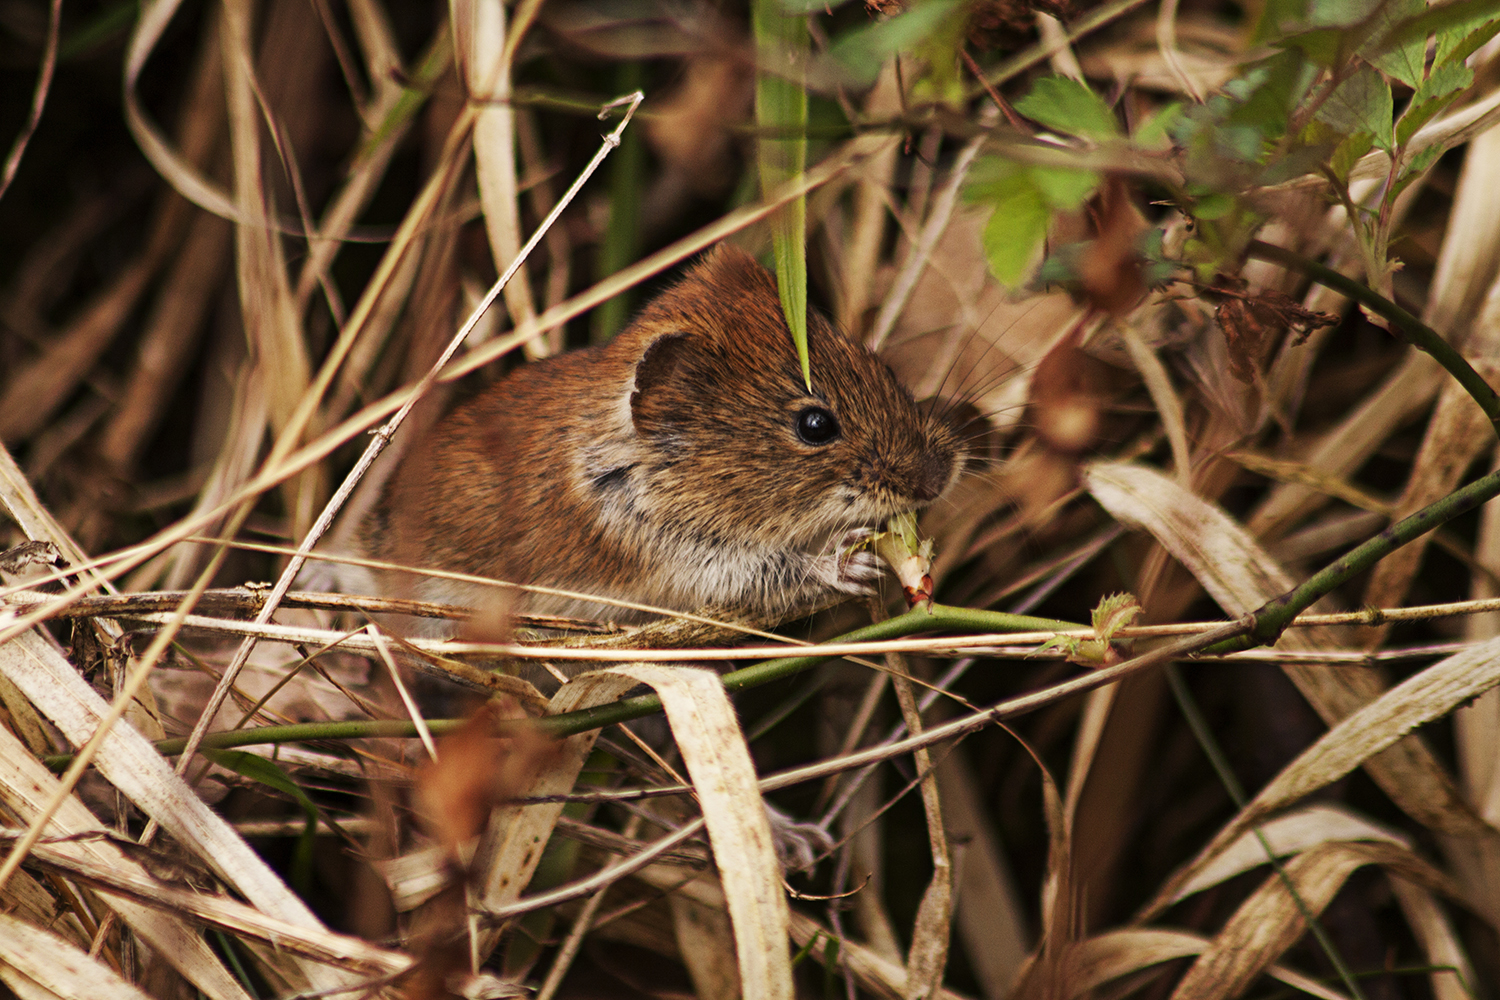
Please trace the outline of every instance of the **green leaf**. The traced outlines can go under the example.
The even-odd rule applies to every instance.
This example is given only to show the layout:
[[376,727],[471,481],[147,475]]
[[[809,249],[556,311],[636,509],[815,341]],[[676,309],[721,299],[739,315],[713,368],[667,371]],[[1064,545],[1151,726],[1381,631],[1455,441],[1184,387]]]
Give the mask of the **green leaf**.
[[1473,83],[1474,75],[1471,69],[1460,60],[1434,68],[1431,74],[1413,96],[1397,123],[1395,133],[1396,144],[1403,148],[1419,129],[1452,104],[1455,99]]
[[1256,139],[1242,148],[1238,143],[1232,144],[1247,154],[1247,160],[1259,160],[1262,142],[1276,139],[1283,135],[1292,112],[1305,98],[1318,72],[1317,65],[1305,58],[1301,52],[1294,49],[1275,54],[1249,67],[1241,78],[1225,86],[1225,93],[1235,101],[1222,115],[1224,127],[1246,127],[1255,129]]
[[1014,287],[1020,284],[1045,238],[1051,214],[1040,192],[1026,172],[1016,171],[1008,184],[996,185],[991,200],[995,208],[983,231],[982,242],[991,272],[1002,285]]
[[1318,28],[1289,34],[1277,43],[1289,51],[1298,51],[1311,61],[1322,67],[1329,68],[1343,61],[1346,33],[1342,28]]
[[829,56],[844,69],[855,83],[867,86],[875,81],[883,64],[892,56],[913,50],[942,27],[953,14],[963,12],[961,0],[926,0],[893,17],[859,28],[840,37],[829,50]]
[[1257,45],[1276,41],[1290,33],[1294,26],[1305,22],[1307,8],[1307,0],[1266,0],[1260,17],[1252,34],[1251,43]]
[[1426,10],[1425,0],[1389,0],[1379,10],[1371,24],[1372,40],[1360,50],[1360,54],[1388,76],[1400,81],[1415,89],[1421,84],[1425,73],[1426,37],[1420,36],[1397,40],[1390,38],[1390,28]]
[[1421,151],[1402,166],[1396,182],[1385,197],[1387,201],[1392,201],[1411,183],[1423,174],[1445,151],[1441,143],[1434,143]]
[[264,757],[249,752],[199,747],[199,754],[217,765],[282,793],[293,799],[302,810],[306,823],[294,849],[292,865],[292,883],[305,892],[311,885],[313,850],[319,814],[318,807],[296,783],[277,765]]
[[1461,62],[1496,35],[1500,30],[1500,1],[1473,11],[1471,16],[1437,32],[1434,66]]
[[[806,162],[808,105],[806,90],[801,81],[762,71],[757,76],[756,115],[761,134],[758,146],[761,189],[767,194],[804,171]],[[773,250],[780,298],[808,389],[813,386],[807,342],[806,198],[800,197],[777,212],[773,220]],[[795,66],[805,65],[810,40],[806,18],[785,14],[778,0],[753,0],[752,17],[757,50],[771,53]]]
[[1236,206],[1236,198],[1231,194],[1207,194],[1197,199],[1193,207],[1192,214],[1194,218],[1204,221],[1212,221],[1226,217]]
[[1031,167],[1026,171],[1048,207],[1053,210],[1069,210],[1079,207],[1097,188],[1101,181],[1101,176],[1091,171],[1041,167]]
[[1069,77],[1055,75],[1041,78],[1026,96],[1014,103],[1018,112],[1052,130],[1071,135],[1098,140],[1114,138],[1120,136],[1120,127],[1115,115],[1103,99],[1082,83]]
[[1373,147],[1373,137],[1368,133],[1360,133],[1344,139],[1336,149],[1329,163],[1331,171],[1341,184],[1347,184],[1352,167]]
[[1500,0],[1451,0],[1451,2],[1434,4],[1415,16],[1399,22],[1386,32],[1385,38],[1375,40],[1382,46],[1400,44],[1413,39],[1423,39],[1438,33],[1440,40],[1438,54],[1440,59],[1445,57],[1441,39],[1446,32],[1466,36],[1474,27],[1500,15]]
[[1312,25],[1322,27],[1349,27],[1367,20],[1377,13],[1383,0],[1312,0],[1307,21]]
[[1374,69],[1362,68],[1338,86],[1318,112],[1317,118],[1343,134],[1354,135],[1363,132],[1372,136],[1374,145],[1388,152],[1394,152],[1393,103],[1389,84]]
[[1142,609],[1134,596],[1128,593],[1118,593],[1104,598],[1093,611],[1091,623],[1096,638],[1083,640],[1068,636],[1055,636],[1044,643],[1039,650],[1061,649],[1069,661],[1081,665],[1095,667],[1104,665],[1110,657],[1112,643],[1118,632],[1142,613]]
[[1131,136],[1132,143],[1139,149],[1156,152],[1169,150],[1173,146],[1172,136],[1177,125],[1183,116],[1183,105],[1179,102],[1173,102],[1164,106],[1154,115],[1139,126]]

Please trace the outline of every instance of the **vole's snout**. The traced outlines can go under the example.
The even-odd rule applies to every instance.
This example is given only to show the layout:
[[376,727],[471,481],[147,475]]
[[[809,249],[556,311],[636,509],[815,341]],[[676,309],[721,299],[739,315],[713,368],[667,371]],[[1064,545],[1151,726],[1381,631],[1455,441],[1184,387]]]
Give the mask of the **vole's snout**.
[[938,498],[944,491],[949,483],[954,459],[951,454],[928,451],[919,459],[913,479],[913,496],[919,502],[925,504]]

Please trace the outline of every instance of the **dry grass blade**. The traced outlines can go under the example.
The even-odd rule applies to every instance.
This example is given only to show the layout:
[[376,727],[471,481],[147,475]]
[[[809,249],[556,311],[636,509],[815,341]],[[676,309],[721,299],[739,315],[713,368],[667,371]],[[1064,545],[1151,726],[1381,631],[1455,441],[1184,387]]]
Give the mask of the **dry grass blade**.
[[1155,914],[1215,857],[1268,815],[1280,810],[1349,773],[1420,726],[1444,716],[1469,699],[1500,684],[1500,639],[1494,639],[1433,665],[1386,692],[1383,696],[1339,722],[1277,775],[1167,886],[1146,912]]
[[[1070,1000],[1295,992],[1330,1000],[1416,993],[1459,1000],[1500,977],[1500,765],[1500,514],[1490,506],[1377,564],[1360,613],[1305,616],[1273,646],[1194,661],[1195,651],[1256,628],[1249,613],[1334,554],[1445,493],[1483,461],[1494,437],[1434,363],[1339,293],[1329,269],[1419,313],[1492,381],[1500,316],[1500,22],[1439,5],[1392,34],[1354,12],[1114,0],[1071,14],[1057,4],[458,0],[428,8],[374,0],[159,0],[90,12],[37,0],[5,8],[3,47],[19,86],[0,90],[0,116],[21,134],[0,175],[0,993],[17,996],[310,994],[791,996],[794,989],[850,996]],[[600,343],[697,254],[724,240],[762,253],[787,205],[806,205],[806,297],[852,339],[875,344],[927,416],[949,422],[967,452],[959,477],[919,512],[936,547],[934,604],[851,643],[847,607],[768,630],[605,600],[646,627],[469,613],[401,599],[282,601],[308,559],[303,586],[370,587],[392,571],[352,557],[399,498],[384,486],[418,436],[496,379],[545,377],[543,354]],[[753,149],[789,135],[750,124],[758,79],[803,80],[811,165],[760,191]],[[1146,617],[1088,670],[1041,642],[1116,591],[1133,591]],[[758,789],[847,837],[822,870],[779,872]],[[646,744],[620,748],[610,725],[662,709],[692,780]],[[839,443],[787,459],[786,477],[862,450],[867,412],[838,398]],[[525,566],[422,577],[422,592],[511,593]],[[644,116],[623,134],[591,117],[616,92]],[[903,656],[873,684],[830,656]],[[792,31],[757,43],[754,12],[774,9]],[[865,472],[902,458],[875,432]],[[899,704],[911,734],[871,741]],[[516,262],[540,219],[546,261]],[[553,698],[510,671],[557,674]],[[654,571],[699,573],[697,560],[654,561]],[[939,677],[928,697],[889,679]],[[569,178],[604,171],[567,206]],[[244,727],[219,734],[227,697]],[[478,515],[502,533],[519,510]],[[1169,913],[1176,929],[1128,923]],[[618,590],[580,574],[574,590]]]
[[[129,927],[212,1000],[246,1000],[248,995],[198,934],[175,914],[162,914],[129,900],[114,900],[111,905]],[[54,797],[58,782],[10,732],[0,729],[0,800],[9,812],[25,823],[31,823]],[[69,844],[66,849],[75,856],[87,859],[123,877],[138,877],[151,881],[139,866],[108,841],[83,839]],[[107,834],[106,828],[73,796],[66,799],[44,832],[51,837],[71,837],[89,833]]]
[[[1209,594],[1230,614],[1244,614],[1292,588],[1293,581],[1244,530],[1219,508],[1181,489],[1171,480],[1143,466],[1097,464],[1086,472],[1087,488],[1118,521],[1145,529],[1188,569]],[[1493,838],[1500,835],[1476,815],[1442,765],[1418,738],[1392,739],[1380,748],[1393,751],[1361,762],[1386,793],[1409,814],[1431,828],[1461,836]],[[1324,721],[1333,726],[1382,695],[1384,688],[1379,678],[1368,672],[1334,672],[1288,663],[1283,668]],[[1288,633],[1278,644],[1278,648],[1309,650],[1336,645],[1324,631]]]
[[[501,3],[484,0],[460,0],[453,5],[456,46],[469,91],[481,106],[474,123],[474,151],[480,194],[491,251],[497,270],[517,258],[522,242],[518,199],[515,112],[511,103],[512,61],[520,36],[528,26],[524,18],[512,27],[513,38],[507,38],[505,9]],[[527,271],[523,268],[503,292],[513,327],[534,320],[536,312]]]
[[1221,883],[1237,875],[1268,863],[1266,843],[1277,858],[1300,853],[1326,843],[1346,841],[1382,841],[1410,847],[1406,839],[1394,832],[1339,807],[1315,805],[1270,819],[1256,830],[1247,831],[1195,873],[1194,877],[1180,888],[1173,902]]
[[[1178,984],[1172,1000],[1225,1000],[1239,995],[1306,931],[1302,907],[1314,915],[1320,914],[1355,869],[1377,863],[1392,873],[1430,885],[1445,885],[1445,877],[1404,848],[1384,843],[1344,843],[1322,845],[1297,856],[1284,867],[1296,894],[1295,900],[1280,874],[1273,874],[1243,903]],[[1456,886],[1444,886],[1450,893],[1457,894]]]
[[[321,928],[320,922],[236,832],[177,776],[149,742],[128,725],[116,725],[106,735],[95,763],[106,779],[256,906],[269,915],[311,928]],[[35,632],[28,632],[0,646],[0,669],[73,744],[81,746],[88,742],[110,709],[55,648]],[[346,983],[346,978],[314,962],[302,965],[310,981],[332,987]]]
[[794,995],[788,949],[788,910],[770,824],[734,708],[716,674],[706,670],[638,665],[611,670],[651,686],[662,699],[664,711],[690,776],[707,827],[734,932],[742,988],[746,996],[787,999]]
[[24,1000],[54,997],[60,1000],[153,1000],[146,993],[119,976],[116,971],[54,935],[8,915],[0,914],[0,979]]
[[[1156,929],[1121,929],[1098,935],[1072,945],[1067,955],[1068,979],[1055,995],[1060,1000],[1086,995],[1112,981],[1150,968],[1160,963],[1201,954],[1211,943],[1201,936],[1183,931]],[[1348,1000],[1345,995],[1324,986],[1313,979],[1280,966],[1272,966],[1268,971],[1272,977],[1308,995],[1325,1000]]]
[[[492,816],[475,860],[477,904],[484,910],[494,910],[516,900],[529,881],[541,857],[541,845],[545,844],[563,811],[564,803],[560,802],[520,807],[503,807]],[[525,792],[525,797],[558,796],[570,792],[599,734],[591,731],[567,739],[553,762]],[[554,696],[549,707],[552,714],[585,708],[615,700],[637,682],[626,676],[596,673],[575,678]],[[499,941],[499,928],[475,933],[472,949],[475,965],[487,957]]]
[[[394,976],[409,970],[415,961],[410,956],[376,947],[360,939],[271,917],[231,898],[176,887],[154,878],[137,865],[122,863],[123,855],[109,861],[85,855],[88,842],[65,842],[38,845],[33,854],[36,864],[102,890],[106,898],[128,900],[142,906],[192,920],[238,936],[261,940],[286,953],[374,976]],[[101,843],[106,859],[114,848],[101,828]]]
[[[793,941],[800,947],[813,946],[815,956],[826,961],[826,955],[836,947],[834,958],[838,969],[847,971],[859,985],[883,1000],[901,1000],[907,993],[908,982],[905,970],[901,965],[881,956],[867,946],[848,940],[837,940],[826,928],[802,914],[792,911],[790,929]],[[962,995],[941,988],[934,996],[934,1000],[962,1000]]]

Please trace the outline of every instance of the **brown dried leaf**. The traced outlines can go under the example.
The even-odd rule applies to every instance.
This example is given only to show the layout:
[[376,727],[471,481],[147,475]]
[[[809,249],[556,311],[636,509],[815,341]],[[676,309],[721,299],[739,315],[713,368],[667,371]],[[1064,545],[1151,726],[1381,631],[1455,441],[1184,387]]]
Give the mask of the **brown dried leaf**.
[[1172,1000],[1225,1000],[1238,996],[1272,963],[1299,939],[1306,929],[1303,909],[1315,916],[1321,913],[1355,869],[1373,863],[1428,885],[1444,885],[1445,877],[1404,847],[1386,843],[1343,843],[1324,844],[1292,859],[1283,868],[1296,893],[1295,899],[1280,874],[1272,873],[1239,908],[1183,978],[1172,995]]
[[529,726],[510,736],[495,736],[497,723],[506,719],[525,719],[525,714],[512,704],[489,701],[467,719],[462,727],[443,736],[437,743],[438,759],[426,762],[417,773],[416,802],[429,831],[456,857],[457,848],[479,834],[495,807],[522,794],[543,770],[554,765],[559,748],[557,741]]

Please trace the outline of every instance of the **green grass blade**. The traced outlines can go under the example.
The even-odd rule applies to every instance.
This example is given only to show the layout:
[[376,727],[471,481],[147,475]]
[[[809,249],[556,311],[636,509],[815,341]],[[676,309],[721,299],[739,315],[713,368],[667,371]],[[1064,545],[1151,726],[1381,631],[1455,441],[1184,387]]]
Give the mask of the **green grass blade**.
[[[753,21],[757,50],[769,65],[758,73],[756,93],[756,114],[759,133],[759,168],[762,190],[767,193],[804,171],[806,162],[808,104],[806,92],[800,80],[788,77],[787,68],[797,71],[805,65],[810,44],[806,18],[787,14],[779,0],[753,0]],[[807,346],[806,201],[800,197],[776,214],[773,220],[773,250],[780,297],[807,385],[811,388],[810,361]]]

